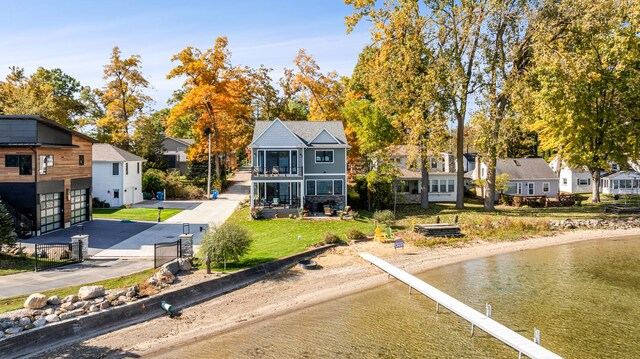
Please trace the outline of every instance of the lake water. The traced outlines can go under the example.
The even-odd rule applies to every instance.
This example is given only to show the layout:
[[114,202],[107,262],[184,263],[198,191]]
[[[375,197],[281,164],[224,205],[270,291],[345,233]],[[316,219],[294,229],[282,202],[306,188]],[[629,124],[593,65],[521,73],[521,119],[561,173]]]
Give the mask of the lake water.
[[[487,302],[493,306],[493,319],[531,339],[534,327],[540,328],[542,345],[566,358],[640,358],[640,236],[589,241],[507,254],[451,265],[422,273],[419,278],[483,313]],[[409,295],[407,285],[392,281],[386,285],[279,317],[243,327],[208,339],[161,353],[160,357],[225,358],[517,358],[517,352],[479,330],[471,337],[469,324],[443,308],[436,315],[434,302],[419,294]]]

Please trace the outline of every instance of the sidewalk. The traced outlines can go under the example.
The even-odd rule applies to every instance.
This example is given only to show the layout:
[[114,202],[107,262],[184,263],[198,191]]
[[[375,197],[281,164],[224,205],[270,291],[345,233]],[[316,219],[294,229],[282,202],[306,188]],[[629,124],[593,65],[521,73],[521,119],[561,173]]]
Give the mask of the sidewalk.
[[76,285],[80,285],[127,275],[142,271],[153,267],[153,258],[147,258],[126,259],[118,258],[110,258],[96,259],[92,258],[82,263],[64,266],[40,272],[24,272],[10,275],[0,276],[0,298],[3,298],[34,293],[52,289]]

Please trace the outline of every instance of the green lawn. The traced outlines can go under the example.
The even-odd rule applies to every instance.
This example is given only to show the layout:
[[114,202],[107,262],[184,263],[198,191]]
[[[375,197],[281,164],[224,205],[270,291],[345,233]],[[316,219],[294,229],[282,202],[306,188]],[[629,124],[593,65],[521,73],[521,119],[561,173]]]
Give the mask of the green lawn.
[[[135,285],[148,279],[153,273],[155,269],[149,269],[144,271],[125,276],[92,283],[55,289],[39,292],[47,296],[52,296],[57,295],[61,298],[74,294],[77,295],[79,288],[86,285],[102,285],[106,289],[120,288]],[[13,297],[0,299],[0,313],[23,308],[24,302],[29,295],[22,295]]]
[[12,274],[27,271],[33,271],[35,268],[35,260],[33,257],[25,256],[16,256],[3,253],[0,253],[0,276]]
[[[119,219],[126,220],[134,220],[155,221],[157,220],[158,210],[153,208],[93,208],[93,218]],[[161,213],[161,222],[181,212],[181,209],[164,209]]]

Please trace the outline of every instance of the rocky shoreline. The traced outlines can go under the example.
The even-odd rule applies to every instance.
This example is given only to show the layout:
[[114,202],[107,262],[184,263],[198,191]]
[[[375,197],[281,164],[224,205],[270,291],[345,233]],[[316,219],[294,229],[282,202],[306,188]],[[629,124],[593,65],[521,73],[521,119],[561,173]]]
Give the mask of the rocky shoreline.
[[620,229],[640,228],[640,217],[630,217],[628,218],[618,218],[596,219],[570,219],[570,218],[563,220],[552,220],[548,223],[552,229],[613,229],[611,230]]

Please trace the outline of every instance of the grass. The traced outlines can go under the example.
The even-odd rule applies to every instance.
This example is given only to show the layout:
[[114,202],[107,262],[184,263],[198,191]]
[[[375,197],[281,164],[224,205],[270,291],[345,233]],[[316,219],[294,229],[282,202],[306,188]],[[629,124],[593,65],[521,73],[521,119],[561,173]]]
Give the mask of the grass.
[[[135,285],[149,278],[153,273],[155,269],[149,269],[144,271],[125,276],[92,283],[55,289],[39,292],[49,297],[57,294],[61,299],[72,294],[77,295],[79,288],[88,285],[102,285],[106,289],[120,288]],[[24,302],[29,295],[18,296],[0,299],[0,313],[23,308]]]
[[0,253],[0,276],[18,273],[28,271],[33,271],[35,268],[35,260],[33,257],[25,256],[17,256],[4,253]]
[[[93,218],[119,219],[124,220],[134,220],[155,221],[157,220],[158,210],[153,208],[93,208]],[[161,211],[161,222],[181,212],[181,209],[165,209]]]

